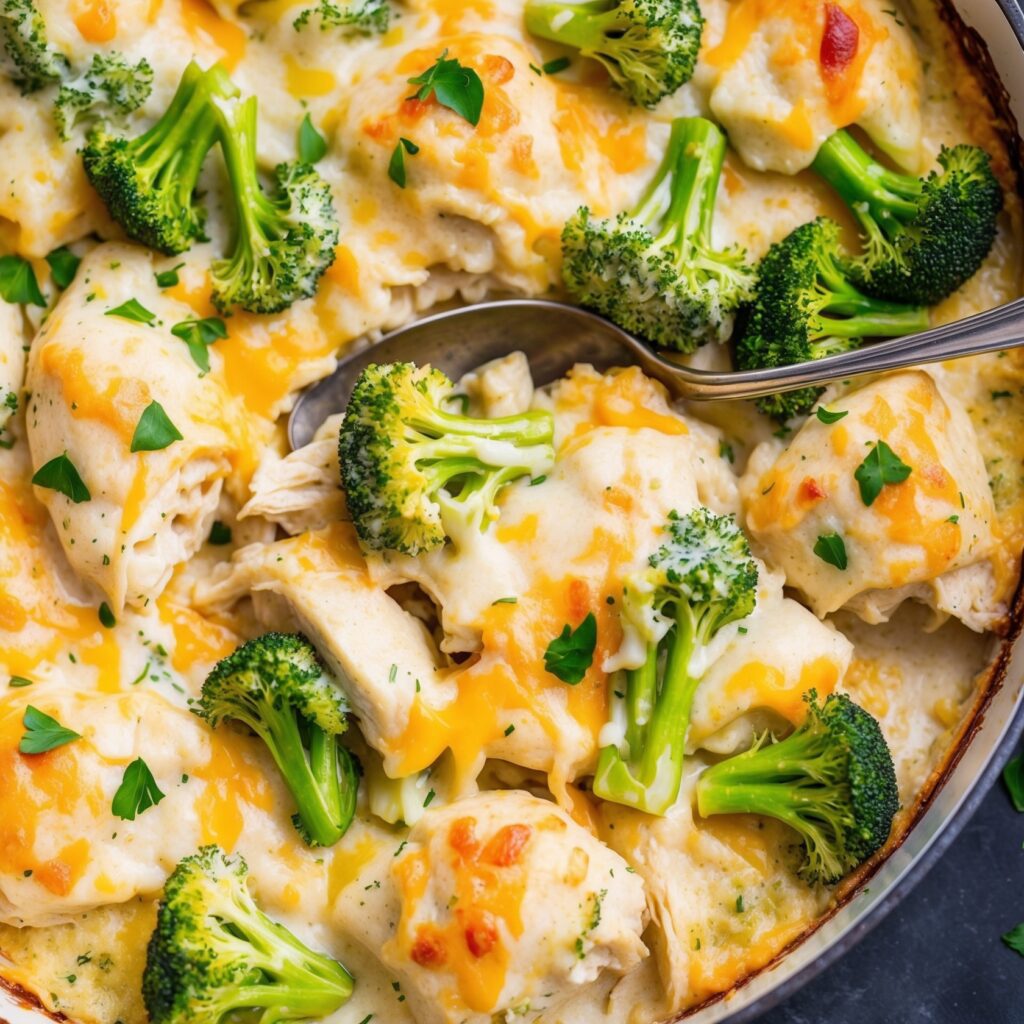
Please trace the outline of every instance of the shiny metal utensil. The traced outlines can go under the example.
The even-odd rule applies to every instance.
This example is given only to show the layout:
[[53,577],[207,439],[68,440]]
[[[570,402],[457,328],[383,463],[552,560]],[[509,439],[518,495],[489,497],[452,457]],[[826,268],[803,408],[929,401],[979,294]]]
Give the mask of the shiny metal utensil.
[[562,376],[578,361],[601,367],[635,364],[664,384],[673,395],[692,400],[746,399],[914,365],[941,361],[1024,345],[1024,299],[918,334],[865,346],[859,350],[803,364],[751,371],[713,372],[685,367],[675,353],[653,350],[603,318],[574,306],[541,299],[511,299],[463,307],[432,315],[395,330],[377,342],[342,359],[334,373],[307,390],[298,400],[289,420],[289,441],[294,448],[310,442],[317,427],[331,414],[344,410],[357,376],[370,363],[409,361],[438,367],[454,379],[488,361],[519,349],[527,356],[535,383],[542,385]]

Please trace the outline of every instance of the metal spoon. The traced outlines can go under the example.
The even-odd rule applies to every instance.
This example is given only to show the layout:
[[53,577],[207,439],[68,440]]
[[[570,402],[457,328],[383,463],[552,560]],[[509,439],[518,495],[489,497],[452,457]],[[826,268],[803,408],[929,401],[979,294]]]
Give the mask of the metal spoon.
[[294,449],[308,443],[323,420],[345,408],[358,375],[370,363],[408,361],[435,366],[454,379],[488,361],[520,349],[527,356],[535,383],[541,386],[563,375],[575,364],[583,361],[601,369],[616,365],[638,364],[646,373],[662,382],[673,395],[691,400],[746,399],[899,368],[1001,350],[1024,344],[1024,298],[974,316],[914,335],[878,343],[850,352],[812,362],[764,370],[713,372],[685,367],[676,353],[652,349],[603,318],[574,306],[541,299],[513,299],[467,306],[432,315],[395,330],[376,343],[342,358],[333,374],[309,388],[298,400],[289,420],[289,440]]

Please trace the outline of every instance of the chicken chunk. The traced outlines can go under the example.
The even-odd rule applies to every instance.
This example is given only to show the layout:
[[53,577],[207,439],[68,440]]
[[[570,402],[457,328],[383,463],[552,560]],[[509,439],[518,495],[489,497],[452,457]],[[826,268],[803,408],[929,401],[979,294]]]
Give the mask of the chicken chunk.
[[921,171],[921,64],[910,30],[879,0],[845,3],[804,4],[796,0],[740,0],[713,8],[696,80],[709,90],[708,102],[713,116],[721,122],[744,162],[754,169],[793,174],[809,165],[823,142],[836,130],[857,122],[879,147],[909,171]]
[[[266,870],[273,851],[283,843],[302,846],[288,818],[291,801],[269,757],[257,741],[225,729],[212,733],[198,718],[143,687],[126,693],[79,692],[69,684],[54,680],[28,689],[9,690],[0,702],[0,776],[4,781],[6,810],[0,822],[0,921],[17,926],[46,926],[71,921],[90,909],[157,894],[176,862],[205,842],[241,843],[246,853],[273,886],[282,873]],[[140,756],[151,773],[161,797],[128,820],[112,806],[128,766]],[[22,753],[18,748],[27,729],[25,714],[30,705],[81,737],[42,753]]]
[[[69,563],[80,576],[102,589],[116,613],[127,603],[141,608],[163,591],[176,565],[195,553],[207,537],[227,478],[251,447],[250,424],[243,407],[212,375],[202,376],[181,340],[171,334],[169,327],[194,315],[189,307],[166,296],[155,285],[151,253],[136,247],[111,243],[93,249],[32,345],[27,384],[33,398],[27,413],[28,438],[37,475],[36,494],[50,513]],[[140,439],[136,434],[145,414],[159,429]],[[79,479],[77,486],[67,484],[68,462]]]
[[924,371],[908,371],[879,378],[828,403],[829,423],[812,414],[784,450],[768,443],[755,450],[740,485],[748,532],[769,565],[785,572],[787,583],[801,591],[813,611],[822,617],[845,606],[868,622],[884,622],[900,603],[910,598],[930,605],[940,619],[953,615],[975,630],[992,629],[1006,613],[996,596],[993,563],[995,515],[985,467],[974,430],[963,408]]
[[400,914],[395,934],[381,949],[382,961],[399,976],[419,1024],[490,1024],[496,1014],[529,1021],[566,1000],[607,971],[622,975],[637,965],[647,953],[641,938],[644,921],[644,888],[625,862],[551,803],[515,790],[480,794],[426,814],[413,829],[403,852],[393,862],[391,874],[399,895]]

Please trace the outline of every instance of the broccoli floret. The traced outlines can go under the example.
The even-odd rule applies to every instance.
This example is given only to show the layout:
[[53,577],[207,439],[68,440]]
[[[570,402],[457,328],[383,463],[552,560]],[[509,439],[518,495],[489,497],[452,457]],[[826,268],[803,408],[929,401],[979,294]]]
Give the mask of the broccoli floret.
[[218,104],[221,145],[227,168],[235,214],[234,232],[229,256],[212,263],[213,301],[222,312],[236,304],[251,312],[275,314],[299,299],[315,295],[319,279],[333,261],[340,233],[329,186],[311,165],[296,162],[279,164],[275,171],[275,188],[269,196],[260,188],[256,150],[257,100],[253,97],[231,103]]
[[835,188],[860,223],[865,236],[864,252],[851,266],[856,280],[866,292],[890,300],[923,305],[935,304],[956,290],[976,272],[992,248],[997,229],[997,218],[1003,204],[1002,190],[992,171],[989,154],[976,146],[962,145],[941,149],[937,159],[941,169],[922,179],[894,172],[872,159],[846,131],[838,131],[824,143],[811,166]]
[[704,21],[697,0],[592,0],[582,3],[529,0],[525,10],[526,26],[532,34],[579,50],[583,56],[597,60],[606,68],[613,83],[635,103],[651,108],[692,78],[696,64]]
[[83,123],[109,122],[122,123],[125,117],[139,108],[148,98],[152,89],[153,69],[144,58],[135,65],[130,65],[120,53],[94,54],[88,69],[78,77],[62,84],[54,104],[54,117],[61,139],[69,139],[73,128]]
[[98,129],[91,134],[82,152],[85,172],[111,214],[131,238],[169,255],[180,253],[202,236],[206,213],[194,200],[193,195],[205,157],[217,138],[218,124],[213,101],[232,98],[238,94],[223,68],[217,65],[204,72],[193,62],[186,67],[177,90],[166,112],[149,130],[132,140]]
[[440,370],[406,363],[371,365],[357,379],[340,432],[339,449],[342,481],[355,527],[363,544],[374,549],[391,549],[414,555],[442,546],[448,538],[459,546],[484,529],[497,517],[496,500],[501,489],[521,476],[540,476],[553,465],[553,420],[549,412],[536,410],[504,418],[486,419],[471,418],[449,409],[454,385]]
[[[850,280],[849,266],[841,250],[838,225],[828,218],[820,217],[795,229],[787,237],[771,246],[759,264],[755,298],[736,344],[736,362],[739,369],[765,368],[800,363],[855,349],[865,337],[894,337],[927,329],[929,322],[927,309],[880,300],[861,293]],[[821,393],[822,388],[805,388],[757,399],[759,409],[781,421],[807,413]]]
[[314,19],[319,20],[321,32],[331,29],[339,30],[345,35],[372,35],[386,32],[389,26],[391,10],[387,0],[319,0],[319,3],[302,11],[292,24],[297,31],[304,29]]
[[813,690],[805,696],[808,706],[806,722],[784,740],[767,743],[763,737],[750,749],[710,767],[701,774],[697,786],[697,807],[702,818],[718,814],[752,813],[778,819],[799,832],[805,850],[800,873],[809,882],[834,882],[874,854],[887,840],[900,801],[892,757],[876,719],[844,695],[830,695],[820,707]]
[[335,1011],[351,997],[355,981],[340,963],[306,945],[286,928],[266,915],[254,902],[247,885],[247,865],[241,856],[228,857],[218,846],[210,845],[183,859],[168,878],[158,910],[156,925],[148,944],[142,984],[143,999],[151,1024],[218,1024],[226,1020],[244,1020],[254,1024],[321,1018]]
[[303,635],[272,633],[248,641],[216,665],[203,684],[201,696],[191,710],[215,728],[223,719],[234,719],[248,726],[266,743],[299,809],[293,821],[308,844],[330,846],[342,837],[353,820],[358,783],[353,757],[337,740],[346,729],[347,699],[325,673],[314,648]]
[[665,528],[669,538],[649,559],[649,567],[627,580],[623,592],[623,613],[628,629],[636,630],[647,648],[644,664],[626,671],[624,682],[617,673],[610,681],[611,699],[609,728],[621,739],[601,750],[592,791],[603,799],[632,806],[653,814],[664,814],[677,798],[681,778],[685,743],[693,697],[703,673],[704,650],[722,628],[750,615],[755,606],[758,571],[746,540],[732,516],[718,515],[702,507],[682,516],[672,513]]
[[0,36],[3,45],[5,71],[25,95],[55,83],[60,82],[69,71],[69,64],[65,56],[51,47],[47,39],[45,21],[32,0],[2,0],[0,7]]
[[725,340],[731,329],[733,312],[752,295],[754,273],[740,248],[713,249],[711,231],[715,200],[727,142],[718,128],[704,118],[681,118],[673,122],[668,148],[658,171],[636,208],[611,220],[595,220],[584,206],[567,223],[562,234],[563,276],[568,290],[581,304],[591,307],[630,332],[664,348],[691,352],[704,342]]

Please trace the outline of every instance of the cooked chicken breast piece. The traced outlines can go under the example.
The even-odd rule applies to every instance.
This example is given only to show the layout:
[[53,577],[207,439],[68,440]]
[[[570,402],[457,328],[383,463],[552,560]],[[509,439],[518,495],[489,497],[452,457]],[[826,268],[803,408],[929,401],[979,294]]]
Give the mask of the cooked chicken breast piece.
[[[302,846],[288,818],[293,805],[270,758],[258,740],[224,727],[213,733],[195,716],[146,687],[122,693],[82,692],[58,680],[6,692],[0,703],[0,776],[3,780],[6,812],[0,818],[0,921],[11,925],[40,927],[73,921],[92,908],[156,895],[178,860],[209,841],[231,847],[241,839],[244,850],[273,888],[277,876],[266,868],[281,845]],[[142,757],[163,797],[127,821],[114,812],[112,804],[129,764]],[[23,720],[29,705],[81,736],[38,755],[18,751],[27,728]]]
[[975,630],[991,629],[1006,611],[997,600],[991,559],[996,543],[996,521],[988,479],[975,432],[964,409],[927,372],[915,370],[885,376],[827,402],[828,413],[842,417],[828,424],[812,414],[784,449],[770,442],[755,449],[741,484],[747,531],[769,565],[785,572],[787,583],[801,591],[812,610],[821,617],[846,606],[868,622],[882,622],[904,599],[920,600],[935,609],[938,620],[953,615]]
[[695,83],[707,90],[711,113],[723,126],[744,162],[754,169],[793,174],[809,165],[823,142],[836,130],[857,122],[878,146],[909,171],[921,171],[922,68],[911,31],[881,0],[863,0],[855,5],[831,4],[804,5],[786,0],[737,0],[732,4],[712,5]]
[[[141,608],[163,591],[176,565],[195,553],[207,537],[226,480],[251,450],[251,424],[239,399],[232,397],[212,375],[202,376],[183,341],[171,334],[172,325],[195,317],[190,308],[161,292],[154,281],[152,255],[140,247],[109,243],[92,250],[33,343],[27,381],[33,399],[27,413],[27,433],[36,472],[56,460],[70,461],[85,488],[71,496],[51,486],[37,486],[36,495],[48,509],[69,562],[80,576],[101,588],[116,613],[127,603]],[[143,415],[153,416],[159,409],[174,429],[161,428],[151,445],[165,445],[157,450],[132,450]]]
[[639,877],[629,871],[626,862],[551,803],[518,791],[486,792],[425,814],[409,835],[408,843],[392,864],[391,876],[398,893],[400,913],[394,935],[381,949],[382,962],[399,977],[418,1024],[489,1024],[496,1017],[530,1021],[560,1005],[607,970],[620,975],[638,965],[647,952],[641,938],[644,922],[644,892]]

